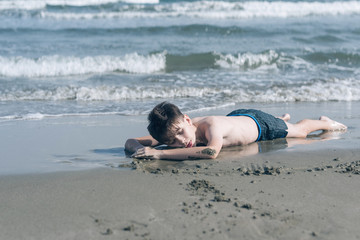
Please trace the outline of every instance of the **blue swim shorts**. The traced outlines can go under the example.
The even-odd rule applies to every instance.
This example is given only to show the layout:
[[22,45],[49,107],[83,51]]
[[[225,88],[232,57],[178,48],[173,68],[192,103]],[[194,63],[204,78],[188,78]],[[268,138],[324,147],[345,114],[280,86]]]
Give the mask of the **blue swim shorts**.
[[287,135],[287,126],[283,120],[266,113],[259,110],[251,109],[239,109],[233,111],[226,116],[246,116],[251,118],[256,122],[259,132],[259,133],[258,137],[256,141],[272,140],[278,138],[285,138]]

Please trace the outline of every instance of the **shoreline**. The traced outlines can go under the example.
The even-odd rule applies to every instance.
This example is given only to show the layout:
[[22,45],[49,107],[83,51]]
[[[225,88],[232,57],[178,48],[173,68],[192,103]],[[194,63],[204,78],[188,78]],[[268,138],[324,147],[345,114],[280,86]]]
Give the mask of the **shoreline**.
[[[39,120],[32,120],[0,122],[0,130],[4,136],[9,137],[0,139],[0,145],[2,149],[0,175],[40,173],[89,169],[107,167],[115,167],[120,164],[127,164],[131,162],[124,152],[124,145],[127,138],[147,135],[146,127],[147,123],[146,116],[130,116],[108,115],[106,116],[86,116],[76,117],[72,116],[61,118],[46,118]],[[277,116],[288,113],[292,116],[291,123],[304,118],[316,118],[322,115],[326,115],[349,126],[348,132],[341,134],[334,133],[319,137],[313,136],[308,138],[306,143],[300,141],[288,140],[288,143],[276,142],[262,144],[252,150],[248,146],[241,148],[234,148],[229,150],[223,149],[222,152],[232,152],[223,159],[231,158],[233,153],[239,157],[256,151],[265,152],[278,150],[285,151],[305,151],[321,149],[325,150],[330,148],[341,149],[349,149],[358,147],[357,141],[360,137],[359,122],[360,117],[356,111],[360,106],[360,102],[331,102],[326,103],[307,103],[269,104],[261,105],[256,103],[231,106],[225,108],[204,110],[189,113],[190,117],[194,117],[206,115],[225,115],[234,109],[241,108],[256,108]]]

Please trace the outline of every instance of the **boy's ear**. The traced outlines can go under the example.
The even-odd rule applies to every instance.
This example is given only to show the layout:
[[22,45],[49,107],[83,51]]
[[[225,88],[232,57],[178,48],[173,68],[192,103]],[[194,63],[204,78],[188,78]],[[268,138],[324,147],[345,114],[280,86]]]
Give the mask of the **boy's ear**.
[[190,125],[192,125],[192,121],[190,117],[188,115],[184,114],[184,121],[186,122]]

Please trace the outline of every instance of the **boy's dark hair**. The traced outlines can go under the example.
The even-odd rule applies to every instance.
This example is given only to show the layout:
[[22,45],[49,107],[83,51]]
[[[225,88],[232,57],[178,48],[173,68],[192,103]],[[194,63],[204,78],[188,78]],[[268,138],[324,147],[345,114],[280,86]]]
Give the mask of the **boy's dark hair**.
[[149,124],[147,128],[151,136],[159,142],[166,144],[170,144],[174,139],[176,135],[177,131],[175,124],[179,122],[180,118],[184,116],[176,105],[172,104],[168,102],[162,102],[154,107],[154,109],[149,113],[148,118]]

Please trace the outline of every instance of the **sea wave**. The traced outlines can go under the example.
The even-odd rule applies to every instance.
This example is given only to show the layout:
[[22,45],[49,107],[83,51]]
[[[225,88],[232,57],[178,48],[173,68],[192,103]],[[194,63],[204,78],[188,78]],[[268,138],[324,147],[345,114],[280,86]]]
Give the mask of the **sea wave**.
[[343,79],[333,78],[326,80],[314,80],[313,82],[305,84],[298,86],[296,85],[288,87],[280,86],[275,85],[270,87],[265,91],[260,93],[257,95],[252,94],[247,98],[252,102],[310,102],[333,101],[360,101],[360,83],[358,79],[350,78],[352,79]]
[[360,54],[358,53],[339,51],[336,51],[332,52],[312,52],[305,55],[301,57],[307,61],[314,63],[321,64],[327,63],[330,64],[335,64],[340,66],[353,67],[351,68],[359,67],[360,65]]
[[57,55],[49,56],[44,56],[39,58],[11,57],[4,57],[0,56],[0,76],[15,77],[51,77],[56,76],[79,75],[96,73],[111,72],[117,71],[129,73],[153,73],[165,69],[165,53],[161,53],[146,55],[141,55],[137,53],[131,53],[120,57],[114,56],[90,56],[81,58],[72,56],[61,56]]
[[28,78],[70,76],[75,75],[98,74],[110,72],[118,72],[136,74],[169,73],[179,71],[188,71],[208,69],[226,69],[238,71],[269,70],[281,71],[285,69],[290,69],[312,71],[316,71],[321,66],[342,71],[355,71],[360,64],[360,55],[355,53],[339,52],[314,52],[299,56],[288,55],[282,52],[271,50],[258,53],[246,52],[235,54],[211,52],[199,53],[194,53],[185,55],[172,54],[165,52],[143,55],[136,53],[127,54],[123,56],[92,56],[82,57],[51,55],[53,56],[43,56],[39,58],[11,57],[4,57],[0,56],[0,76],[11,77],[26,77]]
[[21,10],[31,10],[44,9],[48,6],[62,6],[60,7],[71,6],[80,7],[93,6],[109,4],[120,3],[119,2],[135,4],[155,4],[159,3],[159,0],[2,0],[0,3],[0,10],[8,10],[12,9]]
[[15,115],[0,116],[0,122],[15,120],[41,120],[45,118],[52,118],[73,117],[77,117],[96,116],[117,115],[130,115],[123,112],[99,112],[79,113],[71,113],[51,114],[46,114],[38,112],[34,113],[31,113]]
[[158,99],[185,99],[190,98],[200,102],[217,101],[224,103],[229,101],[238,103],[245,102],[281,102],[310,101],[314,102],[321,101],[360,101],[360,82],[357,78],[340,79],[336,78],[326,79],[310,80],[304,83],[270,83],[263,87],[253,86],[244,86],[240,82],[229,85],[200,86],[187,86],[181,85],[167,86],[163,85],[141,86],[113,86],[105,85],[88,87],[80,86],[61,86],[53,88],[28,88],[9,91],[5,90],[0,92],[0,101],[61,101],[65,100],[76,101],[120,101],[135,100]]
[[[322,2],[294,2],[272,1],[252,1],[238,2],[216,1],[195,1],[193,2],[186,2],[164,3],[150,5],[146,4],[133,4],[130,6],[126,4],[117,4],[116,6],[104,9],[100,8],[95,11],[50,11],[45,8],[39,9],[38,14],[33,13],[29,16],[34,17],[60,19],[73,19],[130,18],[173,18],[182,17],[214,19],[235,19],[258,18],[287,18],[296,17],[319,16],[352,15],[360,15],[360,1],[344,1]],[[19,9],[25,8],[31,4],[24,4],[24,8],[19,4]]]
[[300,57],[288,55],[282,52],[278,52],[273,50],[268,50],[260,53],[245,52],[236,54],[222,53],[211,52],[185,55],[184,56],[167,54],[166,57],[166,71],[171,72],[171,71],[188,70],[212,68],[218,68],[245,71],[249,71],[259,69],[268,69],[277,70],[282,69],[286,66],[287,68],[312,70],[314,67],[312,63]]
[[34,26],[28,27],[23,26],[19,27],[4,26],[0,26],[0,34],[41,34],[45,35],[56,34],[72,34],[80,37],[85,35],[90,36],[94,36],[114,34],[132,34],[130,35],[139,34],[145,34],[149,35],[166,34],[170,32],[182,35],[192,36],[201,34],[205,34],[207,35],[212,34],[216,36],[221,35],[240,35],[257,33],[259,29],[234,26],[219,26],[207,24],[172,25],[166,26],[144,26],[132,27],[127,25],[122,27],[119,24],[115,26],[98,26],[94,27],[74,26],[58,26],[54,28],[53,26],[38,27],[34,28]]
[[233,69],[237,69],[241,68],[242,69],[255,68],[259,67],[263,65],[270,65],[277,62],[282,54],[280,54],[272,50],[266,52],[258,54],[248,53],[244,53],[235,55],[229,54],[223,55],[219,55],[219,59],[216,60],[215,64],[223,68]]
[[243,70],[244,71],[274,64],[286,63],[295,65],[293,58],[277,52],[270,50],[260,53],[241,53],[234,55],[211,52],[205,53],[197,53],[186,55],[178,55],[166,53],[166,51],[159,53],[147,55],[140,55],[136,53],[127,54],[121,57],[115,56],[88,56],[83,58],[71,56],[61,56],[57,55],[49,56],[43,56],[39,58],[11,57],[0,57],[0,76],[13,77],[51,77],[79,75],[113,72],[148,74],[167,71],[165,72],[196,70],[216,68],[233,69]]
[[0,92],[0,101],[15,101],[34,100],[38,101],[42,100],[45,101],[52,100],[50,101],[65,100],[90,101],[114,101],[131,100],[144,99],[167,98],[198,97],[202,97],[217,93],[217,89],[179,86],[138,86],[134,87],[122,86],[122,87],[102,85],[102,86],[89,87],[71,86],[63,86],[52,89],[29,89],[12,91]]

